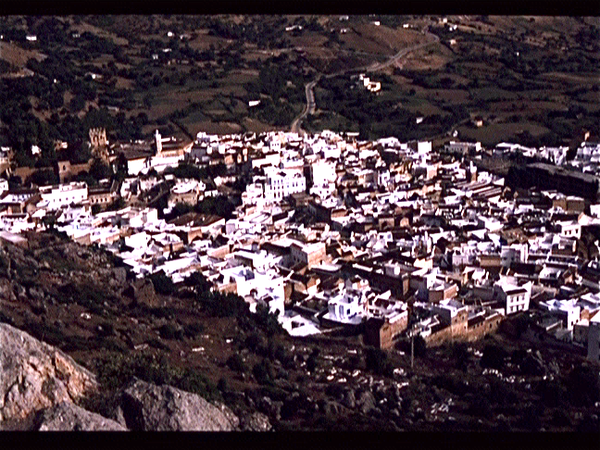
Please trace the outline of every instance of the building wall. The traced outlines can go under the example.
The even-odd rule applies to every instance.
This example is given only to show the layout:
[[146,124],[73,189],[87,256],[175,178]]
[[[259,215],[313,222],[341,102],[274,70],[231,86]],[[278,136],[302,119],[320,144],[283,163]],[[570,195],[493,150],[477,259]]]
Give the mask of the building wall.
[[482,338],[487,334],[496,332],[503,318],[500,314],[495,315],[486,317],[485,320],[472,327],[469,327],[464,337],[468,341],[474,341],[478,340]]
[[595,321],[591,321],[589,326],[588,339],[588,349],[587,358],[593,361],[600,362],[600,322]]
[[366,345],[370,345],[382,349],[388,349],[392,348],[396,337],[407,328],[408,322],[408,312],[405,311],[401,317],[392,323],[386,320],[369,320],[365,325],[365,330],[364,341]]

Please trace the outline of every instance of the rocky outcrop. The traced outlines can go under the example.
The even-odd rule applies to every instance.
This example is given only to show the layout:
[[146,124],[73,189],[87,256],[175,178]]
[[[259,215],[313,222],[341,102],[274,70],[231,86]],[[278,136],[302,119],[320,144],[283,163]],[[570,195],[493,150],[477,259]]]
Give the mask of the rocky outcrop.
[[150,279],[144,278],[129,283],[128,287],[123,291],[123,295],[131,299],[137,305],[143,305],[151,308],[162,306],[162,303],[160,299],[156,294],[153,283]]
[[244,416],[240,419],[240,427],[241,431],[245,431],[264,432],[272,430],[272,426],[267,416],[258,412],[256,412],[251,414]]
[[44,409],[66,402],[73,402],[97,385],[94,375],[61,351],[44,343],[39,341],[28,334],[5,323],[0,323],[0,421],[17,420],[24,419],[32,413]]
[[233,431],[239,429],[239,420],[235,414],[224,405],[216,406],[210,403],[198,395],[187,392],[168,386],[158,386],[138,380],[123,392],[122,405],[125,420],[129,429],[139,431]]
[[39,413],[34,429],[40,431],[127,431],[127,429],[116,421],[106,418],[100,415],[86,410],[74,404],[65,402],[54,406]]

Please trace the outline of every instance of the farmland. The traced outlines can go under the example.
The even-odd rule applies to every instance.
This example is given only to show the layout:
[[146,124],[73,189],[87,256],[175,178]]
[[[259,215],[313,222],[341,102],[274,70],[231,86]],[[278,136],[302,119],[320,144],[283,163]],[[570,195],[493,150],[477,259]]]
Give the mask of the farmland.
[[[456,130],[462,139],[480,139],[489,145],[509,138],[520,139],[524,132],[529,142],[559,145],[584,129],[599,135],[599,18],[459,16],[437,17],[407,16],[200,16],[148,16],[119,16],[1,17],[0,77],[5,89],[4,110],[0,129],[4,141],[21,150],[34,143],[48,149],[53,138],[71,141],[86,138],[88,126],[105,126],[111,139],[143,138],[158,128],[176,134],[183,132],[169,122],[175,119],[191,132],[223,133],[287,129],[305,105],[304,85],[322,75],[339,75],[316,85],[316,113],[305,121],[309,130],[327,128],[360,130],[365,138],[389,135],[405,138],[445,140]],[[438,42],[412,52],[370,77],[382,84],[381,92],[365,96],[352,77],[358,68],[385,61],[400,50],[427,41],[426,31],[441,38]],[[472,127],[469,121],[478,116],[484,122],[480,128]],[[346,96],[332,101],[342,88]],[[248,102],[260,100],[260,105],[251,108]],[[35,42],[25,38],[36,34]]]

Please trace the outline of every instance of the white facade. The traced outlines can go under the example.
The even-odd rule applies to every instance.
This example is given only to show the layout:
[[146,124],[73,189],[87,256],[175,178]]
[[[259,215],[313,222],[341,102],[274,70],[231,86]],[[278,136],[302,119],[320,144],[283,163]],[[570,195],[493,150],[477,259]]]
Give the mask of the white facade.
[[336,169],[336,163],[324,160],[320,160],[311,165],[313,185],[318,186],[326,185],[330,183],[335,183],[337,178]]
[[328,312],[325,314],[324,319],[345,324],[351,324],[355,325],[360,324],[367,313],[367,302],[364,291],[353,289],[348,289],[329,300],[328,305]]
[[500,297],[504,300],[505,304],[506,315],[529,310],[531,295],[531,291],[533,284],[532,282],[525,283],[524,285],[520,286],[502,278],[500,281],[496,282],[495,287],[496,291],[500,294]]
[[467,153],[471,151],[477,152],[483,150],[480,142],[473,143],[469,142],[461,142],[451,141],[445,145],[446,150],[453,152]]
[[573,329],[574,325],[578,323],[580,319],[581,307],[576,304],[578,300],[550,300],[546,302],[540,302],[540,307],[548,311],[553,314],[565,319],[566,329],[571,330]]
[[128,174],[138,176],[145,168],[149,167],[149,163],[148,158],[144,157],[142,158],[132,159],[127,161]]
[[501,251],[501,265],[504,267],[509,267],[514,262],[527,262],[528,258],[528,244],[513,244],[510,246],[502,246]]
[[58,185],[53,185],[40,187],[40,193],[42,198],[42,202],[47,202],[47,208],[51,210],[56,209],[73,204],[78,204],[88,199],[88,187],[86,182],[74,182],[73,183]]
[[273,201],[280,200],[295,193],[305,192],[306,188],[306,178],[297,171],[287,171],[276,169],[272,169],[270,170],[265,170],[266,174],[266,179],[264,187],[264,193],[266,201]]
[[580,239],[581,237],[581,226],[578,222],[574,221],[566,221],[562,222],[557,223],[559,224],[561,231],[561,236]]

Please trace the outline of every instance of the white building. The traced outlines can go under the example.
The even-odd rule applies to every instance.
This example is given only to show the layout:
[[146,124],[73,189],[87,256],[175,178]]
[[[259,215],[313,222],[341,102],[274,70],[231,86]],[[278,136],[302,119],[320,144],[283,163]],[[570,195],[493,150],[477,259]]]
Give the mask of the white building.
[[571,330],[573,329],[574,325],[578,323],[580,319],[581,307],[577,305],[577,299],[572,300],[550,300],[546,302],[540,302],[539,307],[545,310],[556,316],[560,317],[563,321],[566,329]]
[[506,315],[512,314],[521,311],[528,311],[531,298],[532,282],[528,282],[523,285],[519,285],[506,277],[502,277],[499,281],[495,283],[494,287],[500,298],[504,303]]
[[527,244],[523,243],[524,244],[513,244],[509,246],[502,246],[501,251],[501,265],[504,267],[510,267],[513,262],[527,262],[529,251],[528,253],[529,248]]
[[322,317],[326,320],[343,324],[352,325],[357,325],[361,323],[368,313],[368,303],[364,290],[352,289],[347,288],[337,295],[328,301],[328,312]]
[[481,142],[472,143],[470,142],[463,142],[451,141],[445,145],[445,150],[452,152],[458,152],[464,154],[471,152],[478,152],[482,150]]
[[335,183],[337,177],[336,170],[336,166],[335,162],[326,160],[318,160],[310,166],[312,173],[312,177],[313,185],[317,186],[321,186],[326,185],[330,183]]
[[284,170],[273,168],[268,169],[265,169],[266,179],[264,187],[264,196],[267,201],[277,201],[296,193],[306,192],[306,180],[304,176],[297,171]]
[[42,200],[40,206],[44,205],[51,210],[56,209],[73,204],[79,204],[88,199],[88,187],[86,182],[73,182],[68,184],[43,186],[39,188]]
[[557,223],[559,224],[561,231],[561,235],[567,237],[581,239],[581,225],[576,221],[561,221]]

